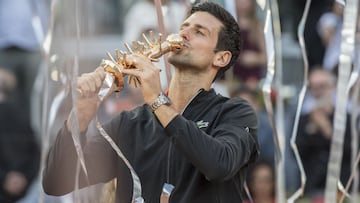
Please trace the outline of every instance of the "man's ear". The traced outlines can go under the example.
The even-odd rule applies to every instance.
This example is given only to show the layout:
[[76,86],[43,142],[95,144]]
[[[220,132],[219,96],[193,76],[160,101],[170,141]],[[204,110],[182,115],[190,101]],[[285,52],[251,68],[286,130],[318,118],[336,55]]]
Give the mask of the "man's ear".
[[219,67],[225,67],[230,62],[232,55],[230,51],[218,51],[215,55],[213,63],[214,66]]

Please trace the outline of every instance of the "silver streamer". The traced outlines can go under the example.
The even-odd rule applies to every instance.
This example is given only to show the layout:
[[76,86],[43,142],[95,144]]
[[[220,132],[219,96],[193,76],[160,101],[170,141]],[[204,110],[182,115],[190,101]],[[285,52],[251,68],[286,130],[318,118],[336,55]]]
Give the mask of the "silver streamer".
[[284,174],[285,176],[284,163],[285,139],[283,127],[283,115],[284,111],[283,104],[283,98],[279,91],[277,97],[277,108],[276,120],[279,122],[275,122],[272,100],[271,99],[272,85],[275,75],[276,77],[275,84],[278,90],[281,89],[282,77],[281,40],[281,33],[277,2],[275,0],[268,2],[270,6],[266,6],[266,13],[264,29],[267,53],[267,72],[264,83],[262,88],[264,96],[265,107],[268,113],[270,123],[272,127],[275,150],[276,174],[276,198],[278,203],[283,203],[286,199]]
[[335,111],[334,124],[334,129],[328,166],[325,195],[325,202],[329,203],[333,202],[335,203],[337,198],[337,187],[339,180],[343,151],[344,133],[345,133],[347,105],[348,101],[348,82],[350,78],[350,74],[352,65],[352,58],[354,50],[355,33],[356,23],[356,18],[358,11],[357,0],[348,0],[345,5],[342,32],[341,51],[339,59],[339,67],[337,89],[336,98],[337,98]]
[[[350,177],[354,177],[354,180],[352,192],[352,199],[354,203],[357,202],[358,197],[359,181],[359,176],[358,167],[360,159],[360,154],[358,149],[359,145],[359,129],[360,131],[359,121],[360,109],[359,111],[360,101],[359,103],[360,97],[360,81],[358,76],[357,82],[355,85],[352,100],[352,104],[353,104],[352,108],[351,123],[352,145],[352,162],[351,162],[353,166],[352,176]],[[357,37],[356,44],[356,52],[355,50],[356,55],[355,56],[356,60],[355,64],[354,69],[357,69],[359,76],[360,70],[360,61],[359,54],[360,50],[359,43],[360,43],[358,38]],[[352,179],[350,178],[346,188],[348,190],[350,186]]]
[[[80,140],[80,132],[79,125],[77,108],[73,106],[70,116],[71,133],[74,144],[78,158],[78,165],[76,169],[75,184],[75,189],[73,195],[74,202],[80,202],[79,187],[79,183],[80,169],[82,169],[85,175],[86,181],[88,182],[88,174],[83,151]],[[79,0],[74,0],[75,11],[75,29],[76,35],[74,61],[73,67],[71,75],[72,75],[71,81],[72,97],[72,102],[74,106],[76,105],[78,96],[77,87],[77,78],[79,71],[79,64],[80,42],[80,22],[79,17],[80,11],[79,4]]]
[[[47,93],[49,88],[47,82],[49,79],[48,68],[45,67],[42,74],[40,73],[37,78],[37,81],[35,81],[35,86],[34,92],[41,92],[41,91],[45,92],[43,99],[43,104],[41,112],[42,112],[41,123],[42,146],[42,151],[47,153],[49,146],[49,131],[47,123],[47,109],[48,95]],[[52,45],[52,38],[55,19],[56,14],[56,10],[58,1],[56,0],[51,1],[50,14],[50,20],[48,29],[44,40],[42,44],[42,50],[45,60],[45,62],[48,66],[50,63],[50,49]],[[44,168],[45,163],[46,159],[46,153],[41,153],[41,162],[40,169]],[[39,203],[44,203],[44,196],[39,194]],[[40,177],[40,182],[42,182],[42,176],[38,176]],[[41,88],[41,85],[45,85]],[[36,84],[40,84],[40,85],[36,85]]]
[[298,126],[302,107],[303,103],[306,93],[308,82],[308,71],[309,67],[305,44],[304,35],[305,24],[307,19],[308,14],[311,3],[311,0],[307,0],[303,14],[300,22],[298,28],[298,38],[304,64],[304,74],[303,83],[298,99],[298,103],[294,123],[290,144],[292,148],[300,171],[300,177],[301,183],[300,187],[288,200],[289,203],[292,203],[304,194],[305,187],[306,181],[306,175],[304,169],[298,149],[296,143],[296,139],[298,130]]
[[[65,87],[56,95],[51,104],[48,110],[49,94],[50,89],[48,81],[50,81],[49,74],[50,76],[49,70],[52,66],[51,64],[55,62],[53,59],[54,57],[50,55],[50,51],[52,47],[53,39],[54,24],[57,13],[59,3],[57,0],[53,0],[51,5],[50,20],[49,28],[47,34],[43,43],[42,47],[45,57],[47,67],[44,68],[42,75],[43,77],[43,87],[39,87],[45,93],[43,97],[42,122],[41,126],[43,139],[42,141],[43,145],[42,147],[43,151],[47,152],[49,147],[49,137],[50,131],[53,126],[59,109],[61,104],[69,93],[69,85],[65,83]],[[85,163],[82,149],[81,148],[79,136],[79,130],[76,113],[73,109],[70,117],[70,121],[72,125],[73,138],[74,143],[79,159],[76,175],[74,196],[73,198],[74,202],[80,202],[80,197],[78,193],[79,184],[78,181],[79,179],[80,165],[87,177],[87,170],[85,166]],[[76,52],[72,72],[73,77],[73,81],[72,85],[76,84],[76,77],[75,77],[78,73],[78,59],[79,51],[80,33],[78,14],[78,10],[79,6],[77,1],[75,1],[75,11],[76,37]],[[41,169],[44,167],[46,153],[42,153]],[[43,193],[39,198],[39,202],[42,203],[44,200]],[[76,96],[73,95],[73,102],[76,102]],[[38,80],[42,79],[42,78],[38,78]]]
[[[352,171],[351,175],[346,185],[345,192],[347,194],[352,183],[352,193],[350,201],[354,203],[358,202],[357,199],[358,199],[357,194],[359,186],[359,178],[358,167],[360,160],[360,154],[358,148],[359,144],[359,140],[358,138],[359,134],[358,129],[359,131],[358,120],[360,111],[359,113],[360,85],[359,75],[360,71],[360,58],[358,57],[360,53],[360,41],[358,27],[356,32],[354,58],[354,65],[353,70],[350,77],[355,80],[354,84],[351,79],[348,86],[348,91],[350,91],[350,88],[354,88],[352,91],[353,93],[351,101],[351,105],[350,107],[352,111],[351,118],[351,141],[352,155],[351,159]],[[342,195],[340,202],[341,203],[344,201],[345,195]],[[357,20],[359,22],[359,12]],[[358,8],[360,5],[358,2]]]
[[250,203],[254,203],[254,202],[251,195],[247,182],[245,182],[244,185],[244,190],[246,194],[248,197],[248,199]]
[[132,201],[135,203],[140,203],[144,202],[144,201],[141,194],[142,194],[141,183],[139,178],[135,171],[128,160],[127,159],[116,144],[103,128],[97,118],[96,119],[96,126],[100,133],[106,140],[111,146],[115,151],[117,154],[124,162],[129,169],[130,170],[133,182],[133,193]]
[[[262,88],[263,93],[264,95],[264,99],[265,107],[267,111],[269,118],[270,123],[272,127],[273,133],[273,137],[275,145],[276,146],[279,146],[279,141],[277,136],[277,132],[275,126],[275,122],[273,118],[273,107],[271,99],[271,92],[272,84],[275,72],[274,61],[273,34],[271,23],[272,19],[271,15],[271,11],[267,6],[266,11],[266,13],[264,29],[267,53],[267,71]],[[277,157],[277,159],[281,158],[281,154],[279,148],[277,147],[275,149],[275,157]]]
[[[154,3],[156,7],[157,18],[158,22],[158,26],[159,32],[165,35],[167,35],[165,27],[164,18],[164,16],[162,10],[162,1],[160,0],[154,0]],[[171,69],[170,65],[167,61],[167,55],[162,56],[164,57],[165,68],[166,74],[167,84],[169,84],[171,79]]]

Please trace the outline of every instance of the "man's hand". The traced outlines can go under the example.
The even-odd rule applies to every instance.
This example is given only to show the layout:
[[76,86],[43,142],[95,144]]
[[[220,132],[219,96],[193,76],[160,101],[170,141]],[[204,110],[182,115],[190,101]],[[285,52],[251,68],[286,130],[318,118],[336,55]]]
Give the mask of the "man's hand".
[[[146,56],[135,54],[127,56],[127,61],[133,64],[132,65],[136,67],[136,69],[125,69],[121,71],[125,74],[132,75],[139,79],[140,85],[144,100],[149,106],[154,102],[162,91],[160,79],[160,69],[153,64]],[[169,124],[169,123],[178,113],[172,106],[163,105],[154,112],[154,113],[164,128]]]
[[15,196],[20,195],[24,190],[28,183],[27,179],[25,177],[22,173],[14,171],[11,171],[6,175],[5,180],[3,186],[4,190],[8,193]]
[[321,108],[316,108],[318,109],[313,110],[310,115],[310,121],[321,133],[321,135],[325,138],[330,140],[332,137],[333,128],[332,126],[332,122],[330,118],[325,110]]
[[[87,128],[90,122],[96,114],[100,101],[98,94],[100,90],[106,75],[105,71],[104,71],[103,67],[99,67],[93,72],[83,74],[78,78],[77,83],[77,88],[79,92],[79,96],[78,96],[76,105],[79,125],[80,132],[84,132]],[[71,131],[71,119],[74,119],[72,112],[67,121],[67,128]]]
[[160,78],[160,69],[153,64],[150,60],[150,59],[143,55],[137,54],[134,54],[127,56],[127,60],[131,65],[136,67],[136,69],[123,69],[122,72],[129,75],[132,75],[139,79],[139,80],[141,84],[140,85],[144,100],[148,105],[151,105],[159,95],[162,92]]

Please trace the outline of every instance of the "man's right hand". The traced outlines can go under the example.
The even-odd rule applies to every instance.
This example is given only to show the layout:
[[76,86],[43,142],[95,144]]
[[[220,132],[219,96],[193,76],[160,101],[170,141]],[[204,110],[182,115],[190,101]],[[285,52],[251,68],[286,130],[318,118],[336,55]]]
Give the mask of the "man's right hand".
[[[79,95],[75,106],[77,109],[78,120],[80,132],[84,132],[95,115],[97,111],[100,101],[98,94],[101,88],[106,75],[103,67],[98,67],[94,72],[86,73],[81,75],[77,80],[77,90],[79,91]],[[73,113],[71,113],[68,118],[67,123],[67,128],[71,131],[71,119],[74,119]]]

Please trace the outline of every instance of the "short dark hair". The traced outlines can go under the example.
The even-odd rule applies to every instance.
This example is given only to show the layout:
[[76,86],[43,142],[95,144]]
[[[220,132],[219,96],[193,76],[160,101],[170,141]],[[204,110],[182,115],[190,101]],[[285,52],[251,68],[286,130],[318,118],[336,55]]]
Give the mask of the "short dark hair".
[[232,56],[230,61],[228,65],[223,68],[219,69],[215,79],[221,77],[224,73],[227,70],[234,64],[240,52],[242,44],[241,42],[240,29],[238,24],[234,18],[229,12],[219,5],[215,3],[211,2],[205,2],[194,5],[188,14],[190,15],[196,12],[202,12],[200,11],[206,12],[212,15],[218,19],[223,25],[219,32],[218,39],[215,51],[223,51],[227,50],[231,52]]

